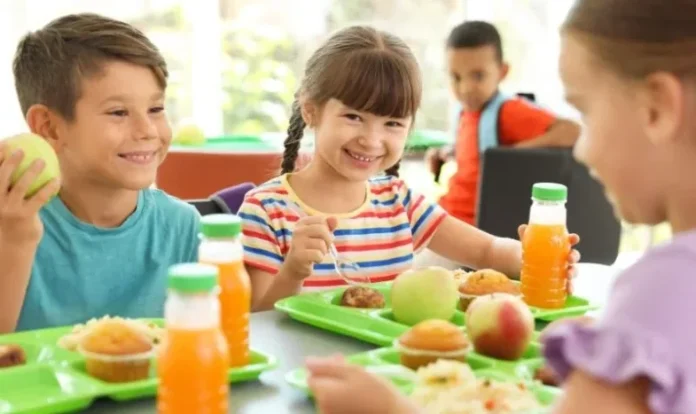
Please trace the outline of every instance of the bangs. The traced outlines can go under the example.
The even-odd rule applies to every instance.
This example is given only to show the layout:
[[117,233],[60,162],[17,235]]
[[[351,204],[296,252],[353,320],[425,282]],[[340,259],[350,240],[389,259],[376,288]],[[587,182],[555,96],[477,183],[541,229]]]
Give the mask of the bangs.
[[406,118],[414,116],[420,104],[421,98],[421,81],[419,68],[397,55],[389,51],[377,49],[355,51],[343,59],[338,59],[327,67],[327,73],[322,77],[323,84],[319,85],[317,91],[322,91],[321,96],[318,100],[322,104],[332,98],[339,100],[345,105],[359,111],[371,113],[378,116],[384,116],[398,118]]

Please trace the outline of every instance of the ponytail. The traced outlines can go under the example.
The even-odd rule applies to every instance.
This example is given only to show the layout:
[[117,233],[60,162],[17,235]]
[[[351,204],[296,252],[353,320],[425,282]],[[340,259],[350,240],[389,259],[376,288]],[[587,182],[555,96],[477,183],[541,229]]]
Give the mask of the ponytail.
[[304,130],[306,125],[301,113],[299,101],[296,98],[292,105],[292,112],[287,132],[287,136],[284,142],[284,151],[281,166],[281,174],[292,173],[295,169],[296,160],[297,160],[300,148],[300,142],[303,136]]

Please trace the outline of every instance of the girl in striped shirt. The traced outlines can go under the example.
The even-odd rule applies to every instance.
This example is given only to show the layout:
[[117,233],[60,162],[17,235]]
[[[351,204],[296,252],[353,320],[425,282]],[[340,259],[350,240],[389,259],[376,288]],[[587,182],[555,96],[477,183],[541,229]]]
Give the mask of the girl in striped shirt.
[[[517,240],[497,238],[449,216],[438,206],[412,191],[398,176],[399,163],[421,99],[422,90],[421,75],[416,59],[407,45],[396,36],[367,27],[355,26],[341,30],[328,39],[310,58],[293,106],[282,164],[282,175],[260,186],[248,194],[240,210],[244,223],[243,236],[245,260],[252,284],[253,306],[256,310],[272,308],[277,300],[297,293],[302,288],[338,286],[343,284],[327,251],[333,242],[338,252],[360,266],[361,274],[372,282],[389,281],[412,266],[415,253],[426,247],[451,260],[473,268],[494,268],[514,277],[520,271],[521,247]],[[301,139],[306,128],[313,130],[315,138],[315,153],[308,165],[299,171],[295,168]]]

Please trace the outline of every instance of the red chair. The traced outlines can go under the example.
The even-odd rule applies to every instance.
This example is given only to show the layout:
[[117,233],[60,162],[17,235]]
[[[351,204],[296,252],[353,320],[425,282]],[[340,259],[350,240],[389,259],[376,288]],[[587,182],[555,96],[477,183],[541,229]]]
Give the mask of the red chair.
[[[259,185],[278,175],[280,170],[281,153],[273,152],[220,152],[178,151],[171,151],[160,167],[157,175],[156,186],[160,189],[176,197],[187,200],[196,199],[204,199],[220,190],[242,183],[248,182]],[[310,159],[305,155],[297,165],[302,165]]]

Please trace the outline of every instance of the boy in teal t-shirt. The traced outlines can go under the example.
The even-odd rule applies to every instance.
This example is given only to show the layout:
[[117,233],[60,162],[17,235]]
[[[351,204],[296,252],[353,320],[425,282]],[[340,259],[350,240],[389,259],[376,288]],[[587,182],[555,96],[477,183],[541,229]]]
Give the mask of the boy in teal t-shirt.
[[164,108],[167,74],[166,65],[158,50],[144,34],[128,24],[92,14],[60,17],[38,31],[26,35],[19,43],[14,62],[14,76],[20,104],[30,130],[46,139],[57,152],[61,170],[60,196],[48,200],[60,185],[54,180],[33,196],[25,198],[27,186],[42,168],[41,162],[36,162],[16,185],[10,187],[9,178],[24,154],[8,152],[0,141],[0,333],[73,324],[104,315],[131,317],[159,317],[163,312],[166,273],[169,265],[197,260],[199,214],[193,207],[158,190],[151,189],[159,165],[167,154],[172,133]]

